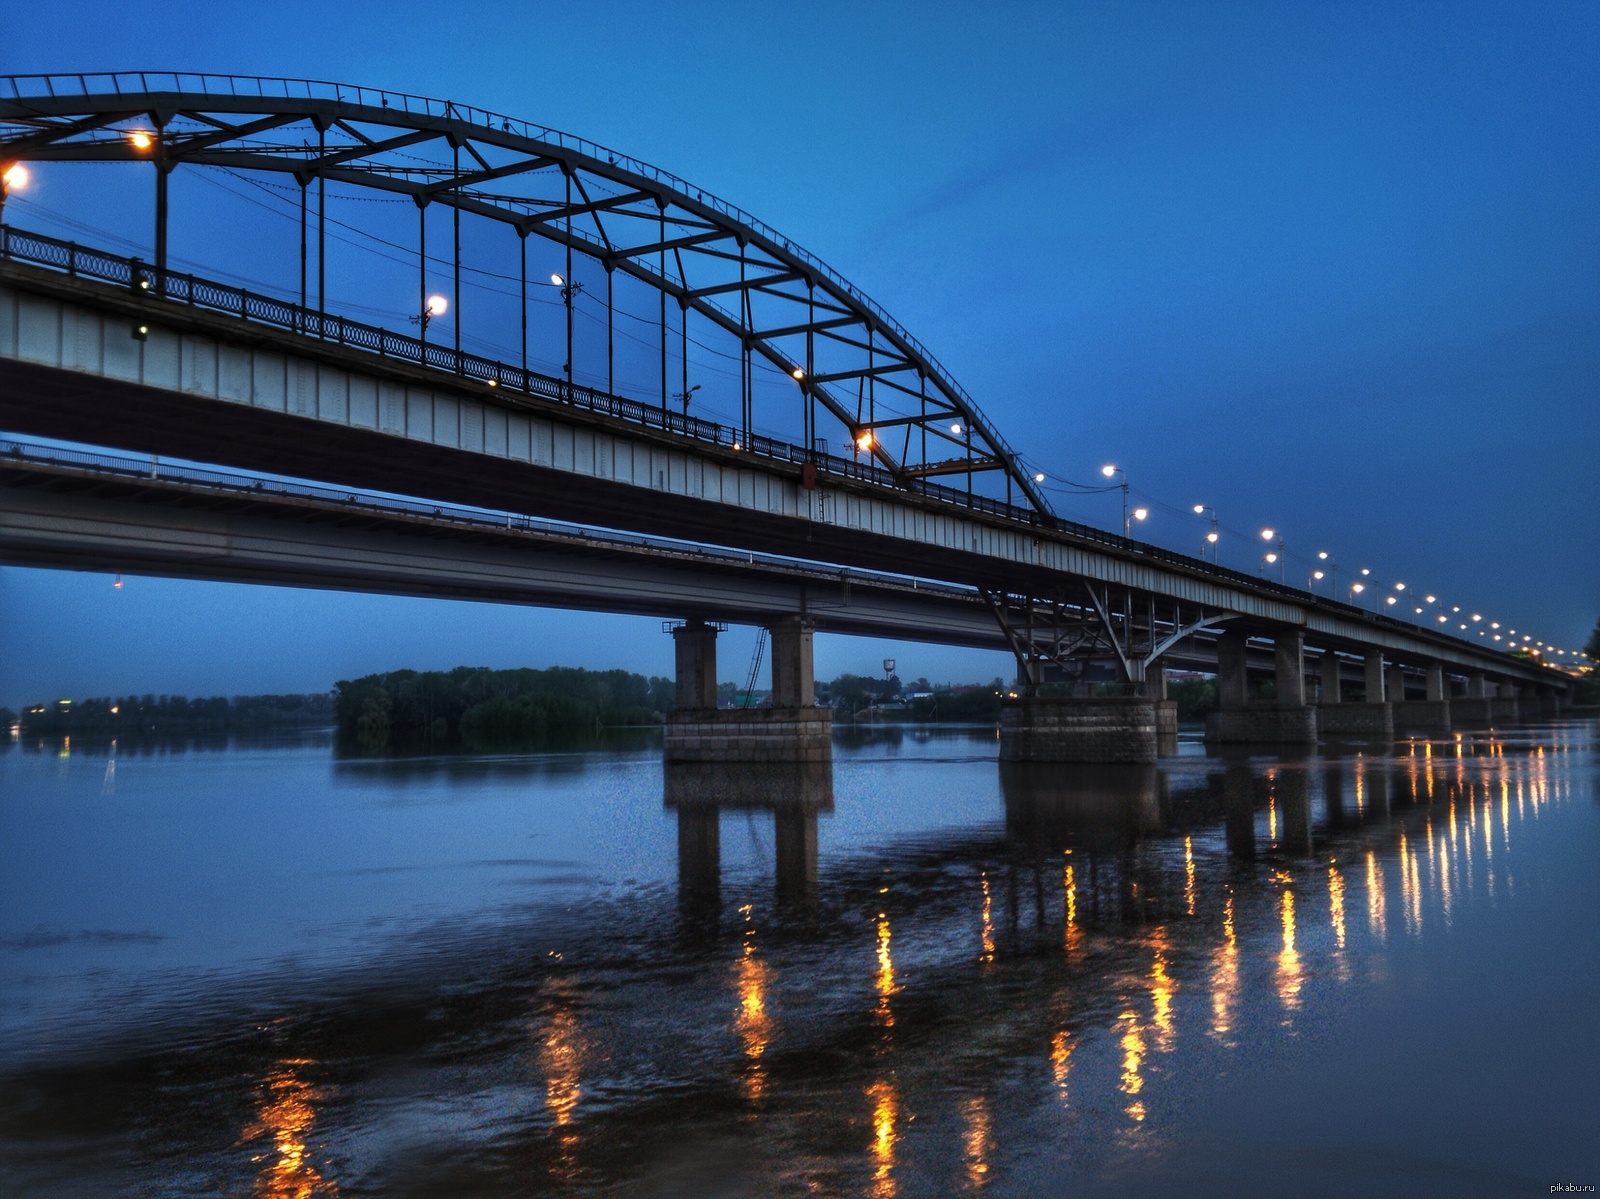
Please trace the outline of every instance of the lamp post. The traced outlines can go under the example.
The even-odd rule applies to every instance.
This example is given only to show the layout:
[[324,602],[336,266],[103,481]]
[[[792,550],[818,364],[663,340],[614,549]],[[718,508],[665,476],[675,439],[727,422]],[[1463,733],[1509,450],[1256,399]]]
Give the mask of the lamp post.
[[1121,474],[1120,484],[1123,520],[1123,534],[1125,538],[1131,537],[1131,524],[1133,520],[1144,521],[1149,515],[1149,509],[1142,506],[1129,510],[1129,486],[1126,471],[1109,463],[1101,468],[1102,475],[1110,480]]
[[417,324],[420,330],[419,339],[426,344],[428,327],[433,320],[444,315],[448,311],[449,303],[445,296],[434,294],[427,297],[420,313],[410,318],[411,323]]
[[683,392],[675,393],[673,398],[681,403],[683,415],[688,416],[690,400],[694,392],[696,392],[701,389],[701,384],[695,384]]
[[1195,504],[1192,509],[1195,514],[1203,516],[1209,513],[1211,528],[1202,541],[1202,560],[1204,560],[1205,552],[1207,545],[1211,550],[1213,564],[1218,564],[1219,519],[1215,510],[1209,506],[1201,504]]
[[[1317,558],[1319,562],[1325,564],[1321,569],[1325,571],[1330,581],[1330,596],[1337,596],[1337,564],[1327,551],[1318,551]],[[1313,576],[1320,579],[1322,573],[1318,572]]]
[[1266,576],[1266,567],[1274,564],[1278,565],[1280,574],[1280,582],[1284,582],[1285,574],[1285,558],[1283,538],[1277,534],[1275,530],[1270,528],[1266,528],[1260,531],[1262,540],[1270,545],[1276,540],[1276,548],[1268,550],[1263,558],[1262,577]]
[[550,275],[551,283],[559,288],[566,310],[566,358],[564,369],[569,390],[573,382],[573,342],[574,322],[573,309],[574,297],[583,291],[584,285],[579,282],[570,282],[557,272]]

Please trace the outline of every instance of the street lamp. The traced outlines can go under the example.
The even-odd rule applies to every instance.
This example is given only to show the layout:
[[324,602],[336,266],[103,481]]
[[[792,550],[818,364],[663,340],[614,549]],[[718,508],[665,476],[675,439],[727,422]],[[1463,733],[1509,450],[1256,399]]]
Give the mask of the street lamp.
[[1126,471],[1111,464],[1106,464],[1101,469],[1102,476],[1111,479],[1118,475],[1122,476],[1120,485],[1121,493],[1123,521],[1123,532],[1125,537],[1130,537],[1131,531],[1129,504],[1129,486]]
[[426,298],[422,311],[417,315],[409,318],[411,322],[420,326],[420,339],[425,343],[429,325],[435,319],[444,315],[448,311],[449,303],[444,295],[434,294]]
[[[1270,544],[1276,539],[1276,549],[1267,551],[1263,560],[1266,565],[1278,564],[1280,571],[1280,582],[1284,581],[1285,564],[1284,559],[1285,555],[1284,542],[1283,538],[1272,528],[1263,528],[1260,535],[1263,541]],[[1265,566],[1262,570],[1262,577],[1265,577]]]
[[690,397],[702,387],[699,383],[689,387],[687,391],[674,394],[673,398],[681,403],[683,415],[687,417],[689,410]]
[[1219,536],[1219,519],[1215,509],[1203,504],[1195,504],[1192,509],[1195,514],[1203,516],[1209,513],[1211,528],[1202,541],[1202,560],[1204,560],[1205,550],[1209,544],[1212,552],[1212,562],[1216,565]]
[[[570,282],[558,273],[553,273],[550,277],[552,285],[558,287],[566,308],[566,360],[564,368],[569,389],[573,382],[573,330],[574,326],[573,307],[574,297],[583,291],[584,285],[580,282]],[[687,401],[685,397],[685,411],[687,411]]]
[[1330,596],[1336,596],[1337,589],[1337,565],[1328,551],[1319,551],[1317,555],[1319,562],[1325,563],[1325,568],[1330,581]]
[[1359,606],[1359,597],[1366,589],[1366,585],[1359,581],[1352,584],[1350,588],[1350,592],[1352,597],[1352,603]]

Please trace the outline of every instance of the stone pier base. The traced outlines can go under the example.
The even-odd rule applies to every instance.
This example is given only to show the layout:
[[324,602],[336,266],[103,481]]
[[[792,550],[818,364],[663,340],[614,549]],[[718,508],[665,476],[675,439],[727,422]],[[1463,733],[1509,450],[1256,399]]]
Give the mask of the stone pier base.
[[1296,708],[1261,707],[1211,713],[1207,720],[1206,739],[1213,742],[1311,745],[1318,740],[1317,708],[1309,706]]
[[1490,701],[1492,723],[1496,725],[1505,725],[1518,723],[1520,719],[1520,706],[1518,697],[1495,698]]
[[1160,700],[1154,703],[1156,721],[1157,747],[1158,756],[1175,756],[1178,751],[1178,714],[1176,701]]
[[703,709],[674,712],[668,716],[664,731],[664,759],[669,763],[708,762],[766,763],[771,762],[831,762],[831,710],[815,708],[773,708],[722,710]]
[[[1153,763],[1158,757],[1158,701],[1142,697],[1107,697],[1087,698],[1027,697],[1002,702],[999,758],[1003,761],[1094,763]],[[1175,707],[1172,726],[1175,738]]]
[[1492,707],[1496,700],[1478,697],[1457,697],[1450,700],[1451,718],[1455,727],[1487,727],[1495,722]]
[[1409,700],[1393,704],[1395,733],[1447,734],[1451,728],[1451,700]]
[[1373,741],[1392,742],[1395,733],[1394,705],[1386,702],[1346,702],[1321,705],[1318,710],[1318,731],[1323,737],[1338,738],[1353,738]]

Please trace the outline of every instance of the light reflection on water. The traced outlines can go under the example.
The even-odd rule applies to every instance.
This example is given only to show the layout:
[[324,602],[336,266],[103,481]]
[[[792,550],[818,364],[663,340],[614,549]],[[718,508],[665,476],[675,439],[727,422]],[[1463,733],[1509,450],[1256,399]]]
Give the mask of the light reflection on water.
[[[1540,893],[1515,881],[1554,877],[1597,850],[1593,727],[1573,725],[1401,744],[1392,757],[1177,758],[1157,768],[995,767],[992,735],[858,736],[824,775],[665,773],[648,749],[522,760],[330,764],[324,749],[182,759],[124,761],[120,777],[76,747],[55,789],[16,754],[0,767],[33,786],[34,811],[8,787],[7,997],[102,996],[107,971],[146,990],[115,1038],[61,1015],[6,1024],[0,1152],[53,1179],[71,1178],[73,1138],[143,1127],[126,1169],[147,1183],[173,1153],[197,1162],[191,1191],[311,1197],[344,1189],[652,1193],[652,1181],[744,1172],[750,1193],[896,1195],[985,1190],[1027,1194],[1039,1178],[1093,1180],[1162,1156],[1205,1127],[1206,1098],[1265,1055],[1364,1052],[1348,1024],[1333,1049],[1307,1034],[1389,998],[1394,966],[1415,974],[1455,955],[1504,953],[1490,935]],[[263,798],[312,785],[313,806],[276,809],[292,835],[246,863],[272,885],[276,920],[299,930],[316,987],[278,986],[257,957],[213,949],[198,974],[162,946],[185,935],[171,903],[121,895],[135,928],[98,927],[57,892],[26,890],[26,855],[48,860],[71,844],[105,872],[129,853],[165,851],[119,824],[97,842],[94,823],[133,813],[218,840],[228,834],[167,792],[244,785]],[[318,937],[333,937],[328,957],[352,957],[347,928],[409,889],[429,900],[338,969],[316,963]],[[236,1086],[246,1115],[193,1121],[163,1114],[164,1096],[226,1094]],[[47,1116],[119,1078],[98,1130]],[[365,874],[318,890],[339,854],[313,835],[330,821]],[[1473,1010],[1451,990],[1419,999],[1443,1031]],[[231,912],[222,886],[215,923],[229,933],[258,919],[248,902]],[[1574,937],[1547,903],[1522,937]],[[1370,1112],[1339,1127],[1358,1140],[1383,1123]],[[1544,1164],[1510,1157],[1490,1164],[1523,1177]],[[319,926],[313,905],[332,895],[339,918]],[[1533,982],[1495,971],[1513,1001]],[[758,1153],[725,1152],[727,1137],[756,1138]],[[46,808],[73,816],[52,842]],[[1432,1155],[1484,1152],[1466,1140]],[[1551,1040],[1590,1035],[1554,1023]],[[118,940],[147,926],[156,942]],[[168,963],[141,979],[141,959]]]

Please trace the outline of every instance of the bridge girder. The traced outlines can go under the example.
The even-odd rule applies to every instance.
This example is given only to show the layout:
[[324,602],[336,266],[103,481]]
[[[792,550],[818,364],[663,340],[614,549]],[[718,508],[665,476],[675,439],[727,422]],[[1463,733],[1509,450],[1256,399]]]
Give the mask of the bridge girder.
[[[751,424],[750,355],[795,378],[811,445],[817,407],[833,417],[856,445],[909,487],[932,473],[1003,478],[1006,491],[1045,516],[1051,511],[1032,474],[948,371],[882,308],[808,251],[733,205],[644,162],[550,128],[446,101],[325,82],[188,74],[121,74],[0,77],[0,161],[153,162],[160,177],[183,165],[290,175],[303,187],[319,179],[411,197],[422,208],[435,203],[509,226],[523,239],[532,234],[651,286],[663,295],[662,344],[666,297],[736,339],[746,363],[740,374],[743,420]],[[898,447],[882,434],[900,432]]]

